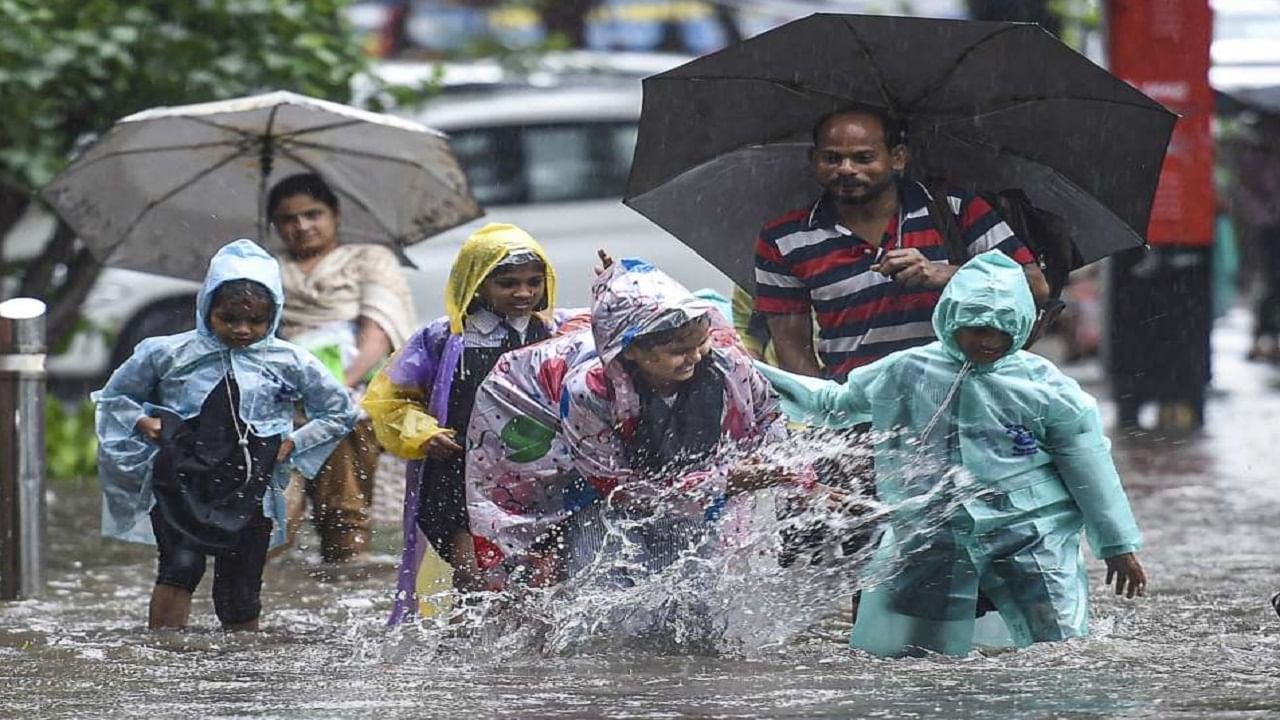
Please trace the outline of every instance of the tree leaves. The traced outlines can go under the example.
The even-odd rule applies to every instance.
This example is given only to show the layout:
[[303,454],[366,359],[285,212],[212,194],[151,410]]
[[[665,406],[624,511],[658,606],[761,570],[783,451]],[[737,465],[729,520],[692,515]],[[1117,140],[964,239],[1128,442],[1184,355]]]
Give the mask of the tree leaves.
[[[281,89],[344,102],[349,99],[351,77],[368,66],[354,33],[341,15],[347,0],[93,0],[0,0],[0,179],[0,243],[7,235],[21,208],[92,139],[107,131],[117,119],[147,108],[218,100]],[[84,250],[62,259],[56,237],[24,273],[20,291],[46,300],[50,304],[49,337],[66,337],[73,330],[76,313],[99,269],[98,261]],[[62,224],[57,232],[73,238]]]
[[110,0],[0,0],[0,107],[19,111],[0,114],[0,182],[19,186],[11,189],[32,193],[66,163],[83,136],[101,134],[118,118],[149,107],[209,101],[285,88],[338,101],[348,100],[350,78],[367,63],[341,13],[343,0],[196,0],[179,3],[157,0],[121,3]]

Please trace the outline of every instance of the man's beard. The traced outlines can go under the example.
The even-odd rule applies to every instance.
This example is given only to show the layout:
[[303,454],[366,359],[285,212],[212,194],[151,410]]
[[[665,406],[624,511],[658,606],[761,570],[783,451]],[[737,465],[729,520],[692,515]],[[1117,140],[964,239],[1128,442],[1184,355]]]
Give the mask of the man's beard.
[[864,205],[880,199],[886,191],[897,186],[900,174],[895,170],[886,175],[884,179],[877,183],[866,187],[866,191],[862,195],[856,196],[844,196],[836,192],[843,184],[838,182],[830,184],[828,188],[829,193],[840,203],[846,205]]

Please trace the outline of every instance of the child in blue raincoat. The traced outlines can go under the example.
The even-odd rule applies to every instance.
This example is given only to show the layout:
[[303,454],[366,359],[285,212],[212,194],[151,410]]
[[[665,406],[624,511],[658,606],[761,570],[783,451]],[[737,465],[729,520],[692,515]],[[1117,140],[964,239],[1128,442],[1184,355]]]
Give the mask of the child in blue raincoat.
[[867,571],[868,589],[863,593],[851,645],[884,657],[924,650],[960,656],[974,648],[979,592],[992,601],[1004,626],[989,636],[1021,646],[1087,634],[1087,578],[1078,539],[1083,526],[1095,554],[1106,562],[1108,585],[1114,580],[1117,594],[1144,595],[1146,576],[1135,554],[1142,540],[1114,464],[1094,399],[1046,359],[1021,350],[1036,320],[1035,306],[1021,267],[999,252],[987,252],[968,262],[950,280],[932,316],[937,342],[896,353],[852,373],[844,384],[805,378],[760,365],[783,399],[783,409],[796,420],[840,428],[870,419],[877,434],[875,462],[878,497],[892,508],[878,552]]
[[[355,409],[346,391],[311,353],[275,337],[284,302],[278,262],[252,241],[242,239],[226,245],[213,257],[197,303],[197,330],[144,340],[95,396],[104,536],[158,545],[159,567],[148,614],[151,629],[186,627],[193,593],[202,578],[208,555],[215,557],[212,595],[216,613],[225,629],[256,630],[261,610],[260,589],[268,547],[285,541],[285,495],[289,464],[308,478],[314,475],[355,422]],[[309,421],[294,428],[295,404],[301,402]]]

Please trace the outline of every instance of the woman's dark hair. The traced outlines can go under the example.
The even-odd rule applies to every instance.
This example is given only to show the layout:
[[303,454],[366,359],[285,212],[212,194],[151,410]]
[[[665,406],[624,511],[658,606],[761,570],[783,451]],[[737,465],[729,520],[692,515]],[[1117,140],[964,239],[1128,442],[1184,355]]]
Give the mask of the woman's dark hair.
[[285,178],[274,185],[269,192],[267,200],[267,217],[273,217],[278,206],[284,199],[301,194],[309,196],[326,205],[335,213],[339,212],[339,199],[322,177],[314,173],[304,173],[293,175]]
[[261,283],[253,280],[245,279],[236,279],[222,283],[213,291],[209,304],[209,314],[221,303],[241,301],[266,303],[273,315],[276,308],[275,299],[269,289]]
[[886,146],[891,149],[897,146],[906,144],[907,129],[905,120],[880,107],[869,105],[851,105],[833,111],[821,116],[812,129],[812,141],[814,146],[818,146],[820,133],[826,124],[834,117],[851,114],[860,114],[867,115],[877,118],[880,122],[884,131]]
[[648,351],[660,346],[674,342],[683,338],[696,330],[702,330],[710,327],[711,321],[709,315],[703,314],[688,321],[681,325],[656,332],[635,336],[630,345],[640,350]]

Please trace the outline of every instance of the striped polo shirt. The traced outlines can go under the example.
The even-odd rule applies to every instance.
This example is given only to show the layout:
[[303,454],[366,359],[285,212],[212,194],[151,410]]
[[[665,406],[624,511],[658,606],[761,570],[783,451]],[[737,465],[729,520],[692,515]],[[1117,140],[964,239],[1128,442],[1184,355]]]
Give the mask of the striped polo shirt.
[[[932,312],[941,295],[941,290],[905,287],[870,269],[881,252],[840,224],[833,202],[824,195],[813,206],[795,210],[765,225],[757,240],[755,256],[756,293],[755,310],[768,314],[815,314],[818,324],[817,352],[830,378],[843,379],[849,371],[897,351],[933,342]],[[1034,256],[985,200],[974,194],[954,189],[948,191],[948,200],[958,219],[970,257],[997,247],[1022,265],[1036,261]],[[912,182],[902,185],[900,239],[898,217],[887,223],[880,245],[881,249],[916,248],[933,263],[949,263],[944,239],[928,213],[929,197],[923,185]]]

